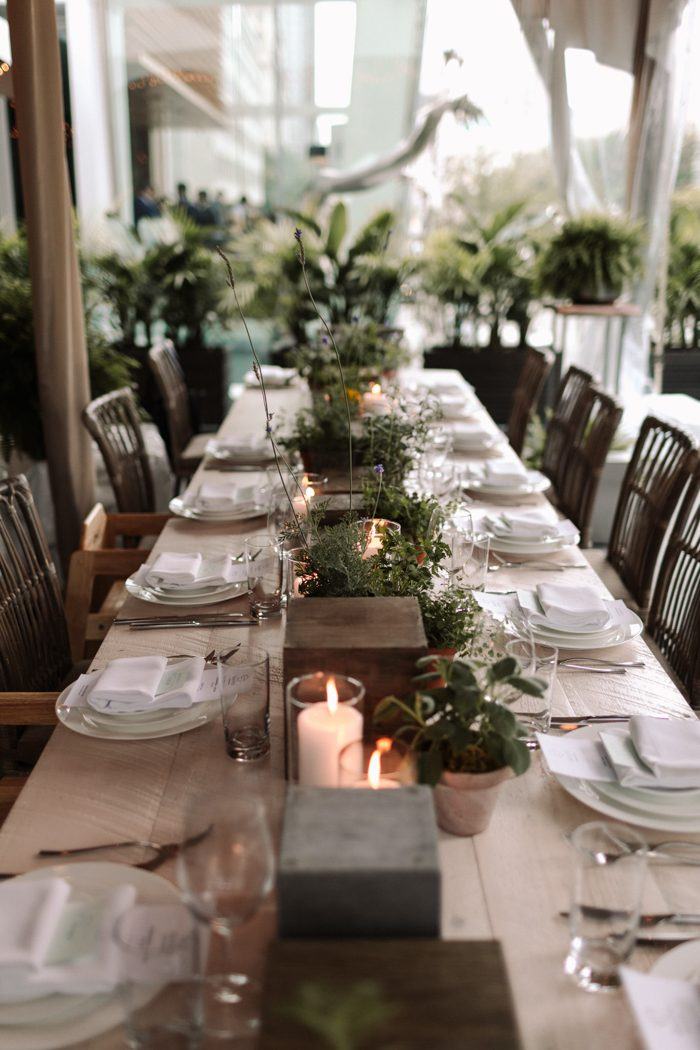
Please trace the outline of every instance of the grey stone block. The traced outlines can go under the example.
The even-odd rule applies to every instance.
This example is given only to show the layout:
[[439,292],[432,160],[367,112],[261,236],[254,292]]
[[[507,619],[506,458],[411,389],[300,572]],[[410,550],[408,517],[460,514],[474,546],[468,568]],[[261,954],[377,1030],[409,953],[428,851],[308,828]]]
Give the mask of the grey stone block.
[[432,793],[429,787],[416,786],[393,790],[323,789],[294,786],[288,787],[278,878],[278,924],[280,937],[439,937],[441,884]]

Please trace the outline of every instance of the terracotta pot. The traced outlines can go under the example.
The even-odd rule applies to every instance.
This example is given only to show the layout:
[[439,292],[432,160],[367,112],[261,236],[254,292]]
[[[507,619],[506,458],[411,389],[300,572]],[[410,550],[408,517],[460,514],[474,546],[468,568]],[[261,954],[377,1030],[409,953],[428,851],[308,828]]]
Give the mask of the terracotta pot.
[[472,836],[485,830],[489,823],[496,803],[499,789],[504,782],[513,776],[513,771],[509,766],[487,773],[460,773],[444,772],[434,791],[434,799],[437,823],[443,830],[459,836]]

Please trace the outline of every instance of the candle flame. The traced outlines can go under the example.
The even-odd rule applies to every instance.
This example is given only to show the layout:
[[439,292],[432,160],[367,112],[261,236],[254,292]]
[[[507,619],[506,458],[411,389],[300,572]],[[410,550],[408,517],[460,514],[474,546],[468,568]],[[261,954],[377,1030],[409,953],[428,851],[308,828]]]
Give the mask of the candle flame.
[[381,753],[378,749],[373,752],[368,765],[368,781],[371,787],[376,790],[380,787],[381,773]]
[[337,711],[339,701],[337,688],[333,677],[329,677],[326,687],[326,701],[330,712],[333,714]]
[[375,395],[381,394],[382,390],[380,383],[374,383],[371,387],[371,393]]
[[385,754],[391,750],[393,745],[392,739],[387,737],[376,739],[376,748],[380,754]]
[[312,499],[315,495],[315,489],[310,485],[305,486],[305,499]]

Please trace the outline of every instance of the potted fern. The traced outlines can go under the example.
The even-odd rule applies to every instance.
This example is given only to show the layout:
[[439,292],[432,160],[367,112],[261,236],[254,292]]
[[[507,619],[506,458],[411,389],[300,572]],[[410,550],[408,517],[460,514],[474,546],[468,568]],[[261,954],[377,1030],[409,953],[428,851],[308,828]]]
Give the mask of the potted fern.
[[530,765],[530,754],[522,738],[526,735],[507,705],[509,696],[518,691],[541,697],[547,687],[541,679],[524,676],[518,663],[512,656],[489,661],[428,656],[417,663],[425,671],[414,680],[418,688],[411,700],[390,696],[381,701],[374,711],[375,725],[408,743],[416,753],[419,780],[433,786],[437,820],[442,829],[457,835],[470,836],[482,831],[488,826],[501,785],[511,777],[524,773]]
[[591,213],[565,222],[559,232],[553,236],[539,259],[538,278],[542,290],[558,299],[567,300],[580,304],[612,304],[641,272],[643,235],[641,226],[629,220],[603,214]]

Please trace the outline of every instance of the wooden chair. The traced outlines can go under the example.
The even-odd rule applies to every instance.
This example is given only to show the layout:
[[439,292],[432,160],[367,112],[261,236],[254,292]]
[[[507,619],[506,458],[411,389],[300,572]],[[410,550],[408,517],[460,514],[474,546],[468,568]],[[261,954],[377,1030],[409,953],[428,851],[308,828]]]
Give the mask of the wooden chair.
[[168,431],[168,444],[171,463],[177,479],[189,479],[203,458],[209,434],[196,434],[192,423],[189,393],[182,368],[172,341],[168,340],[150,349],[148,356],[151,370],[163,402]]
[[94,654],[110,627],[126,596],[123,581],[143,564],[149,555],[149,549],[144,547],[126,547],[122,545],[128,539],[159,535],[169,518],[168,514],[107,514],[103,505],[98,502],[84,521],[80,541],[80,548],[72,554],[69,568],[65,607],[72,658],[76,662]]
[[153,480],[150,465],[145,447],[138,410],[132,391],[126,386],[97,398],[86,406],[82,414],[83,422],[100,449],[114,492],[119,511],[126,513],[149,513],[155,511],[155,500]]
[[554,361],[554,355],[549,351],[541,351],[528,347],[515,392],[507,429],[509,443],[518,455],[522,454],[523,445],[530,420],[537,406],[545,381]]
[[577,526],[581,534],[581,547],[590,546],[590,523],[595,497],[604,465],[622,414],[622,408],[614,398],[595,387],[589,387],[584,396],[584,411],[572,436],[572,442],[566,460],[566,468],[555,487],[558,508]]
[[72,667],[67,628],[57,575],[26,479],[20,477],[0,479],[0,804],[4,810],[19,794],[24,779],[11,773],[11,764],[17,762],[20,746],[30,727],[47,727],[56,724],[55,703],[62,685]]
[[647,417],[643,422],[619,495],[607,553],[592,550],[586,554],[589,562],[606,584],[614,596],[632,600],[642,616],[648,611],[654,575],[663,541],[697,458],[695,441],[677,427],[653,417]]
[[670,536],[653,593],[646,628],[649,636],[687,693],[692,706],[700,709],[700,468],[697,464]]
[[568,370],[560,384],[552,416],[547,424],[545,441],[542,458],[542,471],[550,480],[557,492],[566,474],[566,466],[575,438],[578,433],[588,405],[587,396],[593,384],[593,377],[587,372],[573,366]]

